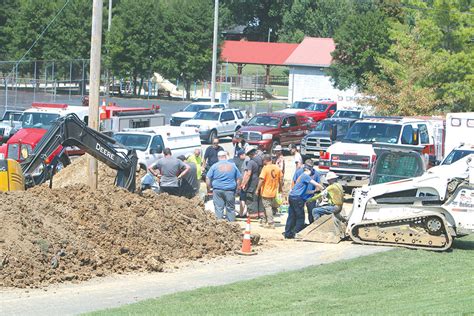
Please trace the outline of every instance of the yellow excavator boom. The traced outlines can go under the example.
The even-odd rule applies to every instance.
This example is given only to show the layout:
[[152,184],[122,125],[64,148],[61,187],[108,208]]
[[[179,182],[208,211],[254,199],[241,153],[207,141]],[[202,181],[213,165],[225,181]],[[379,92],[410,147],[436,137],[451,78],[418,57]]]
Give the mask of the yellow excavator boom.
[[16,191],[25,190],[25,185],[23,173],[19,163],[17,161],[10,159],[0,159],[0,191]]

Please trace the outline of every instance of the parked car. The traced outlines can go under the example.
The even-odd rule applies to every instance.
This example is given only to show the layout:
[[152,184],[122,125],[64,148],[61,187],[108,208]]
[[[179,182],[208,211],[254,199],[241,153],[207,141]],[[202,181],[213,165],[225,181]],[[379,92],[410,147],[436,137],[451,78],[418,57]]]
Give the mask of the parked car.
[[170,122],[170,126],[180,126],[184,122],[193,118],[199,111],[207,109],[216,108],[224,109],[226,107],[224,103],[202,102],[195,102],[190,104],[180,111],[171,115]]
[[313,101],[309,100],[295,101],[290,108],[280,111],[280,112],[296,114],[307,117],[312,118],[315,122],[320,121],[324,119],[329,118],[336,112],[337,108],[337,103],[331,100],[327,100],[323,100]]
[[309,158],[314,159],[319,159],[321,153],[324,153],[326,150],[333,142],[330,137],[331,130],[335,128],[337,129],[337,134],[336,141],[343,139],[347,132],[358,119],[342,118],[335,118],[333,117],[319,122],[317,126],[301,140],[301,155],[307,159]]
[[300,143],[301,139],[314,127],[314,123],[312,120],[302,116],[290,113],[278,112],[272,113],[261,113],[256,115],[247,122],[240,130],[236,132],[233,141],[237,143],[241,137],[248,143],[252,145],[259,146],[270,154],[272,152],[274,147],[278,145],[287,146],[296,143]]
[[198,134],[194,128],[188,128],[164,126],[132,129],[123,129],[125,131],[113,134],[113,138],[122,144],[136,150],[138,158],[138,167],[145,170],[159,159],[163,157],[163,148],[170,148],[174,156],[185,155],[194,151],[194,149],[201,148],[201,142]]
[[8,110],[4,112],[3,116],[0,121],[0,143],[5,142],[18,131],[21,127],[21,118],[24,111],[14,111]]
[[333,118],[343,118],[358,119],[362,119],[364,115],[364,114],[362,110],[358,110],[346,109],[344,110],[337,110],[332,117]]
[[242,127],[244,120],[244,114],[238,109],[230,109],[212,108],[210,109],[202,110],[195,115],[194,118],[187,121],[181,124],[182,127],[193,127],[199,131],[200,137],[202,140],[211,143],[214,138],[229,136],[233,136],[235,132]]

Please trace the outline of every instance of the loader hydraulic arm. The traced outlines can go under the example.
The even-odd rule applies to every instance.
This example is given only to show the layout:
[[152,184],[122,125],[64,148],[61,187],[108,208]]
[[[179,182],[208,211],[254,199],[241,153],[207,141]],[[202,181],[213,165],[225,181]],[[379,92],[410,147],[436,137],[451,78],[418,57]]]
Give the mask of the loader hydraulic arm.
[[33,172],[40,166],[45,163],[46,159],[61,145],[64,147],[71,146],[79,147],[89,154],[113,169],[117,170],[116,185],[133,192],[135,189],[136,168],[138,159],[135,151],[118,143],[113,139],[95,130],[90,128],[75,114],[69,114],[56,120],[48,131],[42,138],[35,148],[33,152],[21,165],[24,174],[27,188],[47,181],[47,168],[43,168],[41,175],[32,177]]

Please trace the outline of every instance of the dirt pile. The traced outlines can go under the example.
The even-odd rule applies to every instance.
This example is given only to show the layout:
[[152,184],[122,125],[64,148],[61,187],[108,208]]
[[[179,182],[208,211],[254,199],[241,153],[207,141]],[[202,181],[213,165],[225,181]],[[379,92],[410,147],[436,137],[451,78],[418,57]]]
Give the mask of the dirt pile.
[[238,225],[231,225],[225,222],[216,220],[214,215],[204,210],[203,203],[197,199],[190,200],[183,198],[146,192],[141,196],[113,186],[114,171],[105,170],[106,166],[100,168],[107,177],[100,177],[99,191],[92,191],[83,184],[63,185],[85,181],[86,176],[75,173],[72,168],[81,168],[77,160],[74,164],[61,171],[54,180],[57,188],[51,190],[45,186],[39,186],[24,192],[16,192],[0,193],[0,286],[9,287],[35,287],[63,281],[81,281],[96,276],[134,271],[162,271],[166,264],[178,261],[222,255],[239,247],[241,233]]

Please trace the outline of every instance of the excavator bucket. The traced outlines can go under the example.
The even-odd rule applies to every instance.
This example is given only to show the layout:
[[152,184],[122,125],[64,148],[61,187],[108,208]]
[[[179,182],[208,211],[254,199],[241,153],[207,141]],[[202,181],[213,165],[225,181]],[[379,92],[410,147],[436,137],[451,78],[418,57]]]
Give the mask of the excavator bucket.
[[345,236],[346,225],[332,215],[324,215],[304,229],[298,233],[296,237],[298,240],[305,241],[327,243],[339,243]]

